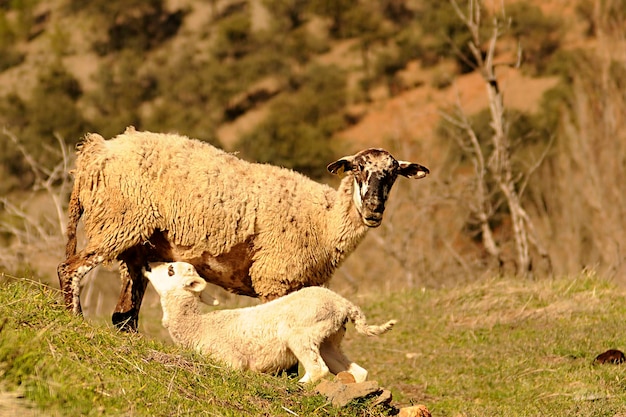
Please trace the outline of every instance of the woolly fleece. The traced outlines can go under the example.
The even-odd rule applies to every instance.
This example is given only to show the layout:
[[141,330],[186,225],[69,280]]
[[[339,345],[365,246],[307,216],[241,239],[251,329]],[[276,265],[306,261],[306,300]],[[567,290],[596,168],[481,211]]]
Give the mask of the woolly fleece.
[[359,307],[329,289],[321,287],[308,287],[261,305],[244,308],[214,311],[204,314],[199,313],[199,294],[206,285],[202,278],[192,276],[196,273],[190,265],[181,262],[151,264],[152,272],[145,273],[160,296],[163,310],[163,324],[168,330],[175,343],[197,350],[227,364],[235,369],[269,373],[274,373],[290,367],[300,359],[307,373],[300,382],[310,382],[320,378],[329,371],[335,373],[351,370],[360,381],[365,380],[368,372],[351,361],[341,352],[340,346],[345,330],[345,325],[348,320],[352,321],[357,332],[371,337],[389,331],[397,321],[391,320],[381,325],[368,325],[365,316]]
[[194,265],[202,277],[236,293],[254,296],[274,298],[305,286],[325,284],[344,257],[358,245],[367,230],[352,204],[353,178],[346,176],[337,191],[291,170],[270,165],[249,163],[203,142],[177,135],[135,131],[131,128],[109,141],[96,134],[87,134],[79,149],[76,165],[74,191],[84,209],[83,218],[88,242],[85,253],[98,253],[105,261],[113,261],[124,251],[136,245],[155,251],[154,260],[186,261]]

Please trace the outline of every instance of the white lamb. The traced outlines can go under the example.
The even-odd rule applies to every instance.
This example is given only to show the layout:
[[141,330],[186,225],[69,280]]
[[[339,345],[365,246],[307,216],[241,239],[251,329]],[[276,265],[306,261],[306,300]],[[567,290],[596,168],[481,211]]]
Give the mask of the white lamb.
[[391,329],[396,321],[392,320],[380,326],[367,325],[365,316],[357,306],[328,289],[321,287],[307,287],[267,303],[252,307],[215,311],[205,314],[199,312],[199,294],[207,284],[197,273],[193,265],[183,262],[161,263],[150,263],[144,274],[150,281],[160,296],[163,312],[162,323],[168,330],[174,342],[180,345],[193,348],[236,369],[272,373],[289,368],[300,361],[305,370],[305,375],[300,379],[300,383],[315,382],[331,372],[335,374],[344,371],[351,373],[357,382],[366,381],[367,371],[346,357],[339,348],[346,330],[345,324],[350,319],[358,332],[368,336],[381,334]]

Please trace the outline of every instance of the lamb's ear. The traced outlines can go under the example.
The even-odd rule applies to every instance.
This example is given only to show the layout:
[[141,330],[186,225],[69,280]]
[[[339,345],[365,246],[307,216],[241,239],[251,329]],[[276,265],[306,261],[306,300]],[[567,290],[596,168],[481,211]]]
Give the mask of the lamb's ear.
[[344,172],[353,170],[353,166],[352,162],[353,158],[352,156],[346,156],[336,161],[331,163],[327,167],[327,169],[331,174],[342,175]]
[[418,179],[423,178],[430,173],[429,169],[419,164],[405,161],[398,161],[400,167],[398,173],[400,175],[404,176],[408,178],[413,178]]
[[184,288],[190,291],[199,293],[203,291],[206,287],[206,282],[204,279],[197,277],[192,277],[188,279],[187,279],[184,284]]

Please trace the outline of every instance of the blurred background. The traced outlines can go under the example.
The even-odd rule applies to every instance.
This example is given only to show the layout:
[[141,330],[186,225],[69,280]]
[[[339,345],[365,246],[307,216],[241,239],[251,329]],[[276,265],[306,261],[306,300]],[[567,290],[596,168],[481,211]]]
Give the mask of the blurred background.
[[[381,227],[372,231],[334,276],[331,287],[350,297],[416,288],[449,286],[499,275],[515,275],[522,279],[546,279],[592,269],[605,277],[626,283],[626,135],[620,127],[626,106],[626,0],[457,1],[427,0],[0,0],[0,270],[7,276],[28,276],[57,285],[56,265],[63,260],[66,207],[70,188],[75,145],[87,131],[113,138],[131,124],[139,130],[180,133],[237,153],[244,159],[286,166],[336,188],[338,180],[326,172],[327,163],[367,147],[384,147],[400,159],[418,162],[432,169],[429,177],[419,181],[397,180]],[[83,301],[87,316],[109,318],[119,291],[115,264],[92,273],[84,282]],[[226,304],[250,303],[216,290]],[[145,302],[154,307],[158,302],[151,295]]]

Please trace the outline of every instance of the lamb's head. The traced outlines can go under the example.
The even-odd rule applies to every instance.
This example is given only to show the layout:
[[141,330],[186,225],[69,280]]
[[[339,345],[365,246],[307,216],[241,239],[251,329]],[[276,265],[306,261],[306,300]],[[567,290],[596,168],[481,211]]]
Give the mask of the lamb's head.
[[168,309],[173,305],[182,305],[191,298],[199,295],[202,300],[202,292],[206,287],[206,281],[199,276],[195,268],[190,264],[183,262],[155,262],[149,264],[143,271],[144,276],[150,281],[160,297],[163,308],[163,312],[162,323],[166,328],[169,327],[169,318]]
[[396,160],[390,153],[382,149],[370,148],[353,155],[344,157],[328,165],[327,169],[334,174],[340,174],[345,173],[352,176],[354,180],[353,200],[356,208],[366,226],[375,228],[381,224],[386,201],[390,191],[398,175],[416,179],[423,178],[430,172],[427,168],[419,164],[410,162]]
[[171,293],[177,291],[189,291],[193,293],[199,293],[203,291],[207,285],[205,280],[199,276],[196,270],[191,264],[184,262],[156,262],[148,264],[150,265],[144,270],[144,274],[150,281],[161,298]]

